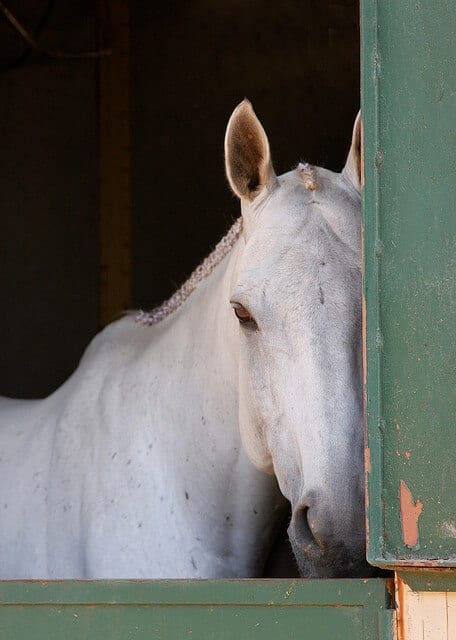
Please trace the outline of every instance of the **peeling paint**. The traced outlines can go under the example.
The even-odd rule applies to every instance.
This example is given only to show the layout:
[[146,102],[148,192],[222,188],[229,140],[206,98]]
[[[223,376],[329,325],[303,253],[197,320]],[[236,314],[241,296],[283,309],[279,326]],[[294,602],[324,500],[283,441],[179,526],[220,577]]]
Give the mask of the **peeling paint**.
[[286,591],[283,597],[284,600],[288,599],[294,592],[296,587],[296,583],[294,580],[290,585],[288,589]]
[[367,314],[365,297],[363,292],[362,299],[362,355],[363,377],[363,384],[365,388],[367,381],[367,327],[366,322],[367,324],[366,314]]
[[443,533],[447,536],[456,539],[456,522],[453,520],[449,520],[443,523],[441,528]]
[[418,520],[423,510],[423,506],[421,500],[414,501],[413,497],[410,490],[404,482],[400,479],[400,507],[402,531],[402,537],[405,545],[411,548],[413,548],[417,546],[419,539]]

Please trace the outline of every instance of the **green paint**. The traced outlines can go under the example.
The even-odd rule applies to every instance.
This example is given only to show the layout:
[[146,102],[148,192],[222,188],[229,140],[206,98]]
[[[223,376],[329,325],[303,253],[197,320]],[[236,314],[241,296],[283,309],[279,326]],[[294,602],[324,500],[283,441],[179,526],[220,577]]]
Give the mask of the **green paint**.
[[[107,638],[111,640],[146,639],[215,639],[219,640],[251,638],[337,640],[378,640],[392,637],[392,614],[385,580],[311,580],[173,581],[124,581],[0,582],[0,639],[11,640],[62,640]],[[386,636],[381,635],[382,629],[389,630]]]
[[[435,563],[440,566],[456,566],[455,415],[455,369],[456,319],[455,315],[456,147],[456,77],[454,59],[454,27],[456,19],[456,4],[445,0],[388,2],[362,1],[362,86],[365,146],[364,228],[365,232],[365,293],[367,309],[367,417],[372,470],[369,476],[369,561],[386,566]],[[403,539],[399,494],[401,479],[412,495],[412,506],[419,501],[423,507],[417,521],[419,538],[417,546],[408,548]]]
[[439,569],[422,569],[416,570],[408,569],[404,569],[397,572],[400,578],[414,591],[421,591],[456,592],[456,575],[454,569],[448,568],[441,568]]

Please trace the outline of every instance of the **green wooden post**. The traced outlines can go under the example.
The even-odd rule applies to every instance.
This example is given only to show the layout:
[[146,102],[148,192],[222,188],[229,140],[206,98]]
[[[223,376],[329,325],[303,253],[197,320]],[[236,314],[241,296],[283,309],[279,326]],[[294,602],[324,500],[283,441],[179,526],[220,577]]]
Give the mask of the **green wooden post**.
[[382,566],[456,567],[456,525],[455,336],[455,255],[456,201],[455,140],[456,106],[455,42],[456,4],[445,0],[385,2],[362,0],[363,73],[362,104],[365,138],[364,228],[365,232],[365,295],[367,311],[367,409],[369,469],[368,484],[369,561]]

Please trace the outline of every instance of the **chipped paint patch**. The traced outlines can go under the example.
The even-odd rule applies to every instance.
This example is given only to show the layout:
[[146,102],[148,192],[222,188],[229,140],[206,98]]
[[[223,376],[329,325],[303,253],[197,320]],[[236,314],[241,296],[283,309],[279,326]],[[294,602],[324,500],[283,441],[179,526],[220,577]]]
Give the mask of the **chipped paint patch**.
[[443,523],[441,528],[444,535],[456,539],[456,521],[454,520],[449,520]]
[[293,581],[288,588],[285,593],[283,599],[286,600],[292,595],[293,595],[296,585],[296,583],[297,582]]
[[370,449],[366,444],[365,449],[365,469],[367,474],[371,473],[372,468],[371,464],[371,460]]
[[405,545],[411,548],[413,548],[417,546],[419,539],[418,520],[423,510],[423,506],[421,500],[414,501],[411,492],[405,483],[401,479],[400,484],[400,508],[402,531],[402,537]]
[[[362,356],[363,378],[363,384],[365,388],[367,381],[367,319],[366,300],[363,292],[362,297]],[[362,232],[362,237],[364,235]],[[364,265],[364,259],[363,262]]]

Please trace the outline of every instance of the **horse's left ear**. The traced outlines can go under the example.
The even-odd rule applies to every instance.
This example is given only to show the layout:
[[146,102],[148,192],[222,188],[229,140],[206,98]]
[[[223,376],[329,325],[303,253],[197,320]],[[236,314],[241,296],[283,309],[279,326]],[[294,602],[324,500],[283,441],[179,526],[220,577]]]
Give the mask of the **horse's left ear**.
[[350,180],[356,189],[360,191],[363,184],[362,153],[362,121],[360,112],[358,112],[353,129],[351,146],[343,172]]
[[268,140],[266,134],[249,101],[245,99],[235,109],[228,123],[225,139],[225,163],[227,176],[231,187],[238,197],[245,200],[253,201],[265,187],[273,185],[277,182],[271,160]]

